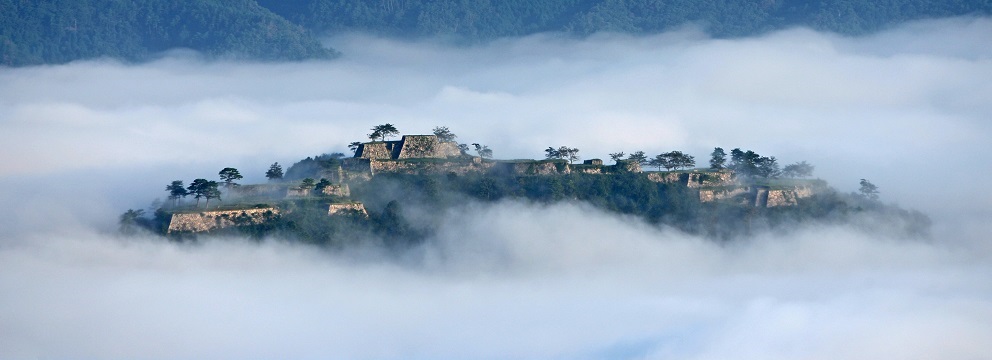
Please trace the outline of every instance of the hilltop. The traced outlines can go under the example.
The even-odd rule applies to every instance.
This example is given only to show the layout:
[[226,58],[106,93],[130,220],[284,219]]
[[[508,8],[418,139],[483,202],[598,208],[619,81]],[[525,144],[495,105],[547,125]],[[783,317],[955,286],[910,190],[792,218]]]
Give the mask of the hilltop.
[[[438,135],[406,135],[391,141],[378,134],[379,141],[352,143],[353,157],[338,153],[309,157],[290,166],[285,172],[277,162],[265,173],[271,181],[265,184],[239,184],[234,182],[242,177],[236,168],[226,168],[220,172],[221,182],[197,179],[186,188],[181,180],[172,181],[169,200],[148,219],[130,209],[122,218],[123,229],[134,231],[136,225],[178,239],[192,238],[201,233],[235,233],[255,237],[275,235],[323,245],[345,246],[356,239],[379,238],[391,245],[414,245],[437,231],[447,213],[475,203],[515,200],[549,204],[564,202],[589,204],[604,211],[635,216],[645,221],[716,239],[731,240],[764,230],[785,230],[805,222],[833,222],[856,223],[863,216],[872,216],[875,229],[925,237],[930,221],[922,214],[883,204],[877,200],[877,187],[862,179],[862,194],[841,194],[819,179],[807,179],[814,167],[803,162],[780,169],[775,158],[733,148],[729,161],[721,148],[715,149],[708,168],[695,168],[695,158],[677,151],[661,154],[648,161],[643,152],[611,154],[613,165],[596,158],[577,163],[577,149],[548,147],[546,159],[497,160],[485,145],[474,144],[477,155],[470,154],[470,146],[452,141],[454,137],[445,127]],[[644,165],[667,167],[667,171],[645,171]],[[682,159],[682,163],[666,163],[666,159]],[[192,195],[196,201],[182,201]]]

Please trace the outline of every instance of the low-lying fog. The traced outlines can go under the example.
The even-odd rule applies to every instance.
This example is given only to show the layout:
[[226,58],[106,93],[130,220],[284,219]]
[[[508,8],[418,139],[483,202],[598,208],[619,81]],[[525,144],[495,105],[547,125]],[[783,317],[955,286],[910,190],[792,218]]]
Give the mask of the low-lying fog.
[[[358,35],[327,39],[347,55],[336,61],[274,64],[211,62],[180,51],[148,64],[132,65],[102,60],[54,66],[0,70],[0,316],[0,358],[413,358],[978,359],[992,353],[992,224],[992,193],[986,191],[992,166],[992,19],[954,19],[916,23],[869,37],[847,38],[798,29],[743,39],[717,41],[691,29],[646,38],[604,34],[581,40],[542,35],[464,48],[431,42],[407,43]],[[786,164],[806,159],[817,166],[816,174],[842,191],[853,191],[862,177],[880,186],[882,200],[926,212],[934,219],[933,240],[921,241],[866,234],[841,226],[808,226],[790,235],[763,234],[742,242],[723,245],[575,204],[544,206],[510,201],[452,214],[438,236],[403,260],[379,258],[374,248],[332,253],[271,239],[261,244],[219,238],[194,245],[175,245],[154,237],[120,238],[113,234],[118,214],[129,208],[147,208],[171,180],[214,176],[222,167],[236,166],[252,183],[276,160],[286,166],[305,156],[346,150],[347,143],[363,140],[371,126],[389,122],[405,133],[427,133],[435,126],[448,126],[463,142],[489,144],[497,158],[537,158],[549,146],[577,146],[583,158],[602,158],[614,151],[686,151],[704,165],[713,147],[752,149]]]

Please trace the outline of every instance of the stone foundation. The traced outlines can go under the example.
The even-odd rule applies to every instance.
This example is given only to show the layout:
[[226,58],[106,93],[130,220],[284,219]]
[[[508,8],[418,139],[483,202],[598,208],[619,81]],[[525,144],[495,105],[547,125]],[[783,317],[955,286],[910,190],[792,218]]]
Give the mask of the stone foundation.
[[350,212],[356,212],[364,216],[364,217],[368,217],[368,214],[364,206],[364,204],[355,202],[357,203],[337,204],[329,204],[328,215],[331,216],[340,215],[344,215]]
[[171,218],[168,229],[168,233],[177,232],[204,232],[233,226],[250,225],[262,223],[272,216],[279,214],[279,210],[273,207],[260,208],[239,210],[207,211],[195,213],[174,213]]

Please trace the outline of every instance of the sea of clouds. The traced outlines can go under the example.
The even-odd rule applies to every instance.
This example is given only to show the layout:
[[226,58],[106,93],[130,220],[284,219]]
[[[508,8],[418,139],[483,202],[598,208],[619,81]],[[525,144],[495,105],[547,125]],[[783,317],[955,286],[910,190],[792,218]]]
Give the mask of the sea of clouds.
[[[959,18],[914,23],[870,36],[853,38],[796,29],[743,39],[713,39],[693,29],[640,37],[604,33],[580,40],[545,34],[464,47],[429,41],[405,42],[356,34],[326,40],[346,55],[337,60],[294,63],[238,63],[208,60],[181,50],[144,65],[104,60],[0,70],[0,280],[0,358],[389,358],[978,359],[992,352],[992,245],[992,193],[987,191],[992,154],[992,19]],[[923,211],[934,219],[933,238],[923,241],[867,233],[843,226],[810,225],[790,234],[762,234],[724,245],[577,204],[540,205],[511,201],[469,207],[451,215],[427,244],[398,259],[381,257],[375,248],[332,252],[272,239],[260,243],[237,239],[210,239],[198,244],[174,244],[153,236],[123,238],[114,234],[118,214],[129,208],[146,209],[172,179],[213,178],[222,167],[238,167],[249,182],[260,181],[272,161],[286,166],[306,156],[347,150],[346,144],[364,139],[372,126],[389,122],[405,133],[429,133],[434,126],[448,126],[463,142],[489,144],[497,158],[538,158],[549,145],[578,147],[583,158],[602,158],[614,151],[686,151],[704,165],[713,147],[752,149],[786,164],[804,159],[817,166],[816,174],[842,191],[853,191],[862,177],[880,186],[883,200]]]

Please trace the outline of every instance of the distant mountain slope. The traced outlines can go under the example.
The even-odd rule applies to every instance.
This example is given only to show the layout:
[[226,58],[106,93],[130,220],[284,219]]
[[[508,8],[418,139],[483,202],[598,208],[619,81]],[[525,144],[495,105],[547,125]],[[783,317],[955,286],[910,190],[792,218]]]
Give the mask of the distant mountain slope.
[[0,0],[0,65],[16,66],[59,63],[104,56],[137,62],[163,50],[186,47],[214,56],[228,56],[260,60],[292,60],[332,57],[336,52],[324,48],[312,34],[355,31],[402,37],[442,36],[474,41],[552,31],[583,35],[601,31],[648,33],[664,31],[690,23],[700,24],[712,35],[720,37],[746,36],[791,26],[803,26],[846,34],[861,34],[883,29],[908,20],[964,15],[992,15],[992,0],[764,0],[758,1],[722,0]]
[[404,0],[259,0],[260,4],[290,20],[319,32],[364,31],[390,35],[424,36],[449,35],[476,40],[521,35],[544,31],[559,31],[582,35],[600,31],[614,31],[636,33],[663,31],[689,23],[702,24],[713,35],[723,37],[745,36],[790,26],[803,26],[846,34],[859,34],[879,30],[907,20],[975,14],[986,15],[992,13],[992,0],[770,0],[752,1],[730,0]]
[[253,0],[189,0],[175,1],[153,0],[0,0],[0,65],[19,66],[37,64],[62,63],[78,59],[106,56],[128,60],[141,60],[156,52],[179,47],[191,48],[214,56],[230,56],[266,60],[301,59],[327,57],[334,55],[333,50],[324,49],[309,32],[260,6]]

